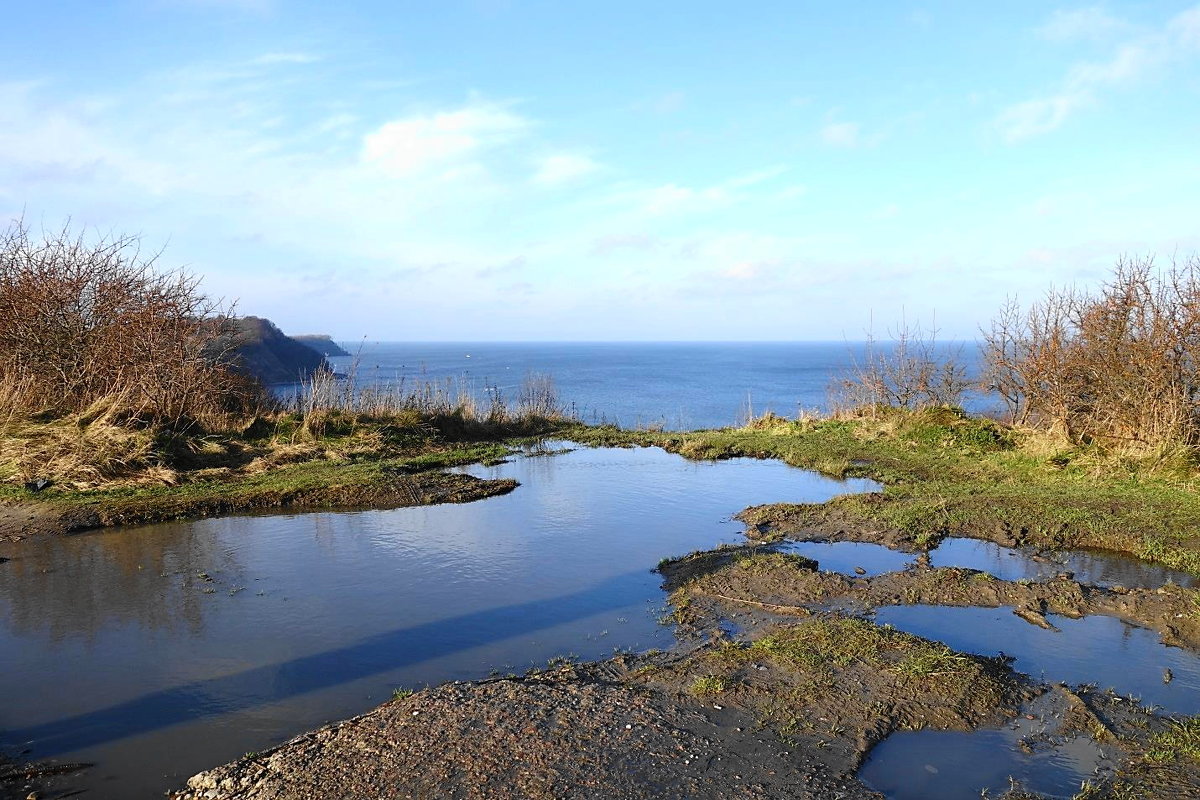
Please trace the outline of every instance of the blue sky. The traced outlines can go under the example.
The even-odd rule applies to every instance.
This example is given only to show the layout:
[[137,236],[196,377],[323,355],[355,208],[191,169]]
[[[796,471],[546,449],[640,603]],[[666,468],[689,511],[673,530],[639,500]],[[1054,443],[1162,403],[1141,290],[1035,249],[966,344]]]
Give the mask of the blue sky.
[[324,331],[342,339],[771,340],[860,338],[869,327],[881,335],[901,316],[939,327],[944,337],[973,337],[1009,294],[1028,302],[1053,284],[1095,285],[1122,253],[1183,259],[1200,250],[1200,4],[1162,1],[1080,5],[1015,0],[1004,3],[607,2],[581,3],[492,0],[333,3],[284,0],[113,0],[102,2],[9,3],[0,32],[0,215],[56,229],[68,216],[78,228],[140,235],[163,261],[204,275],[204,289],[293,332]]

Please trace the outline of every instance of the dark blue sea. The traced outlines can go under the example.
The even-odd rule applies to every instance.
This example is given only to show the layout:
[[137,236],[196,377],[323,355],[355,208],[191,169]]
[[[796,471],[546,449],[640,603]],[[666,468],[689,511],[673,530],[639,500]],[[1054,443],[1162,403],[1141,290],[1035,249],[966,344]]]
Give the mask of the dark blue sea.
[[[465,380],[480,397],[495,387],[509,402],[516,400],[523,379],[531,372],[552,376],[564,409],[588,423],[609,422],[628,428],[657,426],[679,430],[732,426],[769,411],[789,418],[805,412],[827,412],[830,407],[829,385],[864,362],[866,344],[862,342],[640,343],[354,342],[339,343],[354,356],[329,359],[338,372],[347,373],[355,366],[359,384],[426,381]],[[977,372],[977,348],[974,342],[937,344],[940,354],[956,354],[972,375]],[[963,401],[970,410],[984,410],[987,400],[974,394]]]

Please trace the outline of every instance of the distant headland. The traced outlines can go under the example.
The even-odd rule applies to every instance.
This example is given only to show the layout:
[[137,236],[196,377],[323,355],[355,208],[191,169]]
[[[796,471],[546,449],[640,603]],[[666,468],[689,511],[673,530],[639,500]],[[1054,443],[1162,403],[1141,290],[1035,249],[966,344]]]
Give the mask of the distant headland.
[[300,335],[291,335],[290,338],[307,346],[327,357],[348,356],[352,355],[340,346],[327,334],[302,334]]

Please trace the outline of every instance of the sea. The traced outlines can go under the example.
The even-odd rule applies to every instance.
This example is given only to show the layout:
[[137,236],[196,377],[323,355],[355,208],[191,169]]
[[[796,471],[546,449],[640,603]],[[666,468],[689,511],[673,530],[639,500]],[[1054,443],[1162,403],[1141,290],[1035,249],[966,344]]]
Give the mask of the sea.
[[[516,402],[522,382],[531,374],[550,376],[564,411],[588,423],[611,423],[625,428],[702,429],[735,426],[768,412],[785,417],[827,413],[831,408],[831,387],[867,361],[867,342],[829,341],[775,342],[338,342],[351,356],[329,358],[336,373],[354,376],[357,385],[404,385],[409,388],[423,381],[467,386],[481,399],[496,391],[509,403]],[[975,341],[935,343],[936,358],[956,357],[972,377],[978,374],[979,350]],[[963,406],[974,412],[993,411],[994,399],[973,390],[964,397]],[[889,345],[875,344],[876,352]]]

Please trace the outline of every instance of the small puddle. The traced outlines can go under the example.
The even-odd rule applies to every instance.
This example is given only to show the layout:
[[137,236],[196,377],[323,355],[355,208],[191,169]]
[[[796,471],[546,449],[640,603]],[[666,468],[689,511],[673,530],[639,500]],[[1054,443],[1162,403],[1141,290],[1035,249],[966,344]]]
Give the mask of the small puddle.
[[863,782],[893,800],[959,800],[1002,795],[1016,780],[1024,789],[1052,798],[1070,798],[1075,796],[1086,779],[1095,780],[1097,771],[1111,767],[1100,747],[1089,737],[1079,737],[1035,748],[1033,753],[1025,753],[1017,746],[1022,737],[1028,735],[1028,721],[1022,720],[1025,724],[998,730],[982,730],[969,733],[934,731],[902,732],[893,734],[874,748],[857,775]]
[[914,556],[878,544],[843,541],[835,542],[805,541],[787,541],[776,547],[780,552],[793,553],[818,561],[819,570],[835,572],[850,576],[862,575],[875,576],[904,569],[915,560]]
[[1082,583],[1105,587],[1122,586],[1129,588],[1155,588],[1171,583],[1186,587],[1195,587],[1200,581],[1191,574],[1146,563],[1124,555],[1102,551],[1078,550],[1055,552],[1041,552],[1031,549],[1006,547],[992,542],[965,538],[948,538],[929,554],[931,565],[937,567],[956,567],[980,570],[1006,581],[1028,580],[1044,581],[1064,572],[1073,573],[1074,579]]
[[[1200,714],[1200,655],[1162,644],[1156,632],[1129,624],[1113,617],[1094,615],[1079,619],[1047,614],[1047,620],[1060,630],[1047,630],[1031,624],[1014,615],[1011,608],[987,608],[917,605],[879,608],[875,616],[876,622],[942,642],[957,650],[991,656],[1001,654],[1015,658],[1013,669],[1046,681],[1096,685],[1175,713]],[[1164,683],[1164,673],[1169,668],[1173,680]]]

